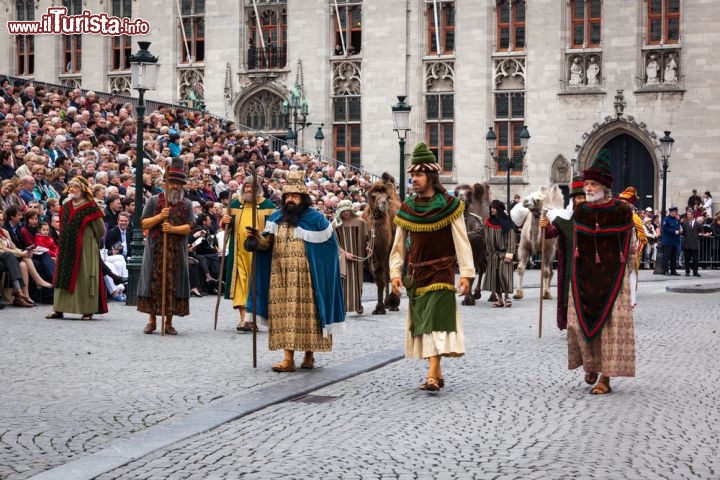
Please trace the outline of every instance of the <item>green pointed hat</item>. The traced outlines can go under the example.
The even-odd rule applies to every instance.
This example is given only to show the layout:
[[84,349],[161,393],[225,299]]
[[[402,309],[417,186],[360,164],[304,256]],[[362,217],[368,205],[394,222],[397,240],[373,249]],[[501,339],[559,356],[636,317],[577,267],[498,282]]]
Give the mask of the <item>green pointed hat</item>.
[[440,167],[435,156],[425,143],[420,142],[416,145],[411,157],[412,163],[411,167],[408,170],[408,172],[439,172]]
[[611,153],[606,149],[602,149],[597,155],[590,168],[583,171],[583,180],[595,180],[611,189],[614,182],[614,177],[611,173],[610,167],[611,159]]

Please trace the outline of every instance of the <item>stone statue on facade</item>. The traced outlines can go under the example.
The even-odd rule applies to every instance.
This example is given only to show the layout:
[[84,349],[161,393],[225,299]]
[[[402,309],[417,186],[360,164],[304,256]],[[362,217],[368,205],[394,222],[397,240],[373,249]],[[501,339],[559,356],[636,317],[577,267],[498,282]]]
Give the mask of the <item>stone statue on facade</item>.
[[570,86],[575,87],[582,86],[583,82],[583,68],[581,64],[581,57],[578,56],[574,58],[572,63],[570,67],[570,78],[568,82]]
[[657,57],[654,53],[649,56],[650,61],[648,63],[646,67],[646,74],[647,76],[646,85],[655,85],[659,84],[659,79],[658,75],[659,73],[660,67],[657,61]]

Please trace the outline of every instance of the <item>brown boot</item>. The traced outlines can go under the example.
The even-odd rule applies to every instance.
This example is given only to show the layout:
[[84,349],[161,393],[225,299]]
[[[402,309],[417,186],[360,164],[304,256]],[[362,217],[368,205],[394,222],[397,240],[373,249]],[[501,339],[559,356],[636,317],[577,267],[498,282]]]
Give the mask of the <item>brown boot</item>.
[[177,331],[172,325],[172,317],[168,316],[166,319],[165,324],[165,334],[168,335],[177,335]]
[[146,334],[152,334],[156,329],[156,319],[155,315],[151,315],[143,331]]

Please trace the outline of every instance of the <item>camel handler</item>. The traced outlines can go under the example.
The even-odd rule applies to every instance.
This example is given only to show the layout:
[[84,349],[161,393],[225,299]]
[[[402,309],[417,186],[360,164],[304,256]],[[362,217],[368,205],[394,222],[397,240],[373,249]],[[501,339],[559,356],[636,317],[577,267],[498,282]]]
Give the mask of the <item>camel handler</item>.
[[[187,182],[183,159],[173,157],[165,175],[165,191],[151,197],[145,205],[141,219],[141,228],[147,231],[138,288],[138,311],[150,314],[143,333],[152,334],[156,329],[156,316],[165,314],[165,333],[169,335],[177,335],[177,331],[172,324],[173,315],[184,316],[189,314],[190,287],[187,248],[187,237],[191,233],[195,218],[190,200],[184,198],[184,186]],[[166,271],[163,272],[163,249],[167,258]],[[164,311],[163,313],[163,295],[165,295]],[[167,288],[162,291],[163,282]],[[163,244],[167,238],[167,245]]]
[[246,307],[250,285],[252,265],[252,254],[243,247],[247,232],[245,228],[252,227],[252,214],[253,206],[257,205],[256,222],[256,228],[260,231],[264,231],[266,218],[275,211],[275,206],[270,200],[263,197],[263,189],[259,183],[256,187],[256,195],[253,199],[253,176],[246,176],[243,183],[242,192],[235,195],[231,200],[227,212],[221,219],[221,225],[228,225],[229,246],[225,267],[225,283],[224,298],[232,299],[233,307],[239,311],[239,322],[235,329],[238,333],[252,331],[253,325],[246,321]]
[[[464,204],[458,198],[449,195],[439,180],[439,165],[434,155],[423,142],[415,147],[412,156],[412,167],[407,171],[411,174],[413,194],[407,198],[396,215],[394,223],[398,226],[390,256],[390,270],[393,292],[399,296],[403,283],[409,296],[405,357],[428,359],[429,367],[426,381],[420,384],[420,390],[437,391],[444,387],[444,379],[441,367],[441,356],[457,357],[464,355],[464,334],[455,296],[455,267],[459,265],[460,277],[457,293],[463,295],[470,291],[470,283],[475,274],[471,248],[467,235],[463,217]],[[400,281],[409,238],[407,273]]]
[[367,244],[368,231],[366,222],[356,213],[350,200],[344,199],[339,202],[335,211],[335,216],[332,225],[338,239],[340,268],[341,272],[346,312],[355,311],[359,314],[363,313],[362,297],[363,277],[363,259],[368,255]]

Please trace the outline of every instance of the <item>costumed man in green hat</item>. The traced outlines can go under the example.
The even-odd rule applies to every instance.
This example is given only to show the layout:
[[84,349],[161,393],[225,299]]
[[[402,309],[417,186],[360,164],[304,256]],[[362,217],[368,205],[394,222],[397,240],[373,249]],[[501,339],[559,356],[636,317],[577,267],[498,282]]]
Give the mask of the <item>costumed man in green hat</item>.
[[630,296],[629,273],[636,260],[632,207],[624,201],[612,197],[611,190],[614,180],[609,167],[610,153],[602,149],[589,169],[583,170],[583,177],[586,202],[576,205],[572,217],[572,260],[569,266],[570,284],[567,317],[568,366],[571,370],[582,366],[585,372],[585,382],[591,385],[590,394],[607,394],[611,392],[610,378],[622,376],[631,377],[635,375],[635,342],[632,305]]
[[54,283],[55,287],[54,294],[53,311],[46,318],[63,318],[65,313],[80,313],[83,320],[91,320],[94,313],[102,314],[108,311],[106,293],[102,272],[99,246],[102,238],[105,233],[104,214],[94,201],[88,181],[83,176],[76,176],[67,184],[68,200],[60,209],[61,230]]
[[[469,292],[471,281],[475,274],[472,253],[463,218],[464,204],[458,198],[449,195],[438,179],[440,167],[435,156],[424,143],[419,143],[412,153],[412,166],[408,171],[411,176],[413,192],[402,205],[394,220],[397,227],[390,258],[390,270],[393,292],[398,296],[404,283],[409,299],[405,354],[407,358],[428,359],[429,367],[426,381],[420,384],[420,390],[437,391],[445,384],[441,366],[441,356],[455,357],[464,355],[464,340],[463,329],[455,296],[455,268],[459,265],[460,277],[457,293],[463,295]],[[401,278],[404,268],[407,273]],[[408,262],[404,265],[406,254]]]
[[240,319],[235,331],[242,332],[252,331],[254,326],[246,321],[246,305],[250,286],[252,263],[252,254],[243,247],[247,232],[245,228],[252,227],[252,212],[254,204],[257,204],[256,217],[256,228],[260,231],[264,230],[266,218],[276,210],[275,206],[270,200],[263,197],[263,190],[258,181],[256,188],[256,195],[253,199],[253,176],[249,175],[244,180],[242,193],[236,194],[231,200],[227,211],[221,221],[221,225],[228,225],[229,247],[225,269],[225,283],[226,287],[224,293],[225,298],[232,299],[233,307],[239,311]]

